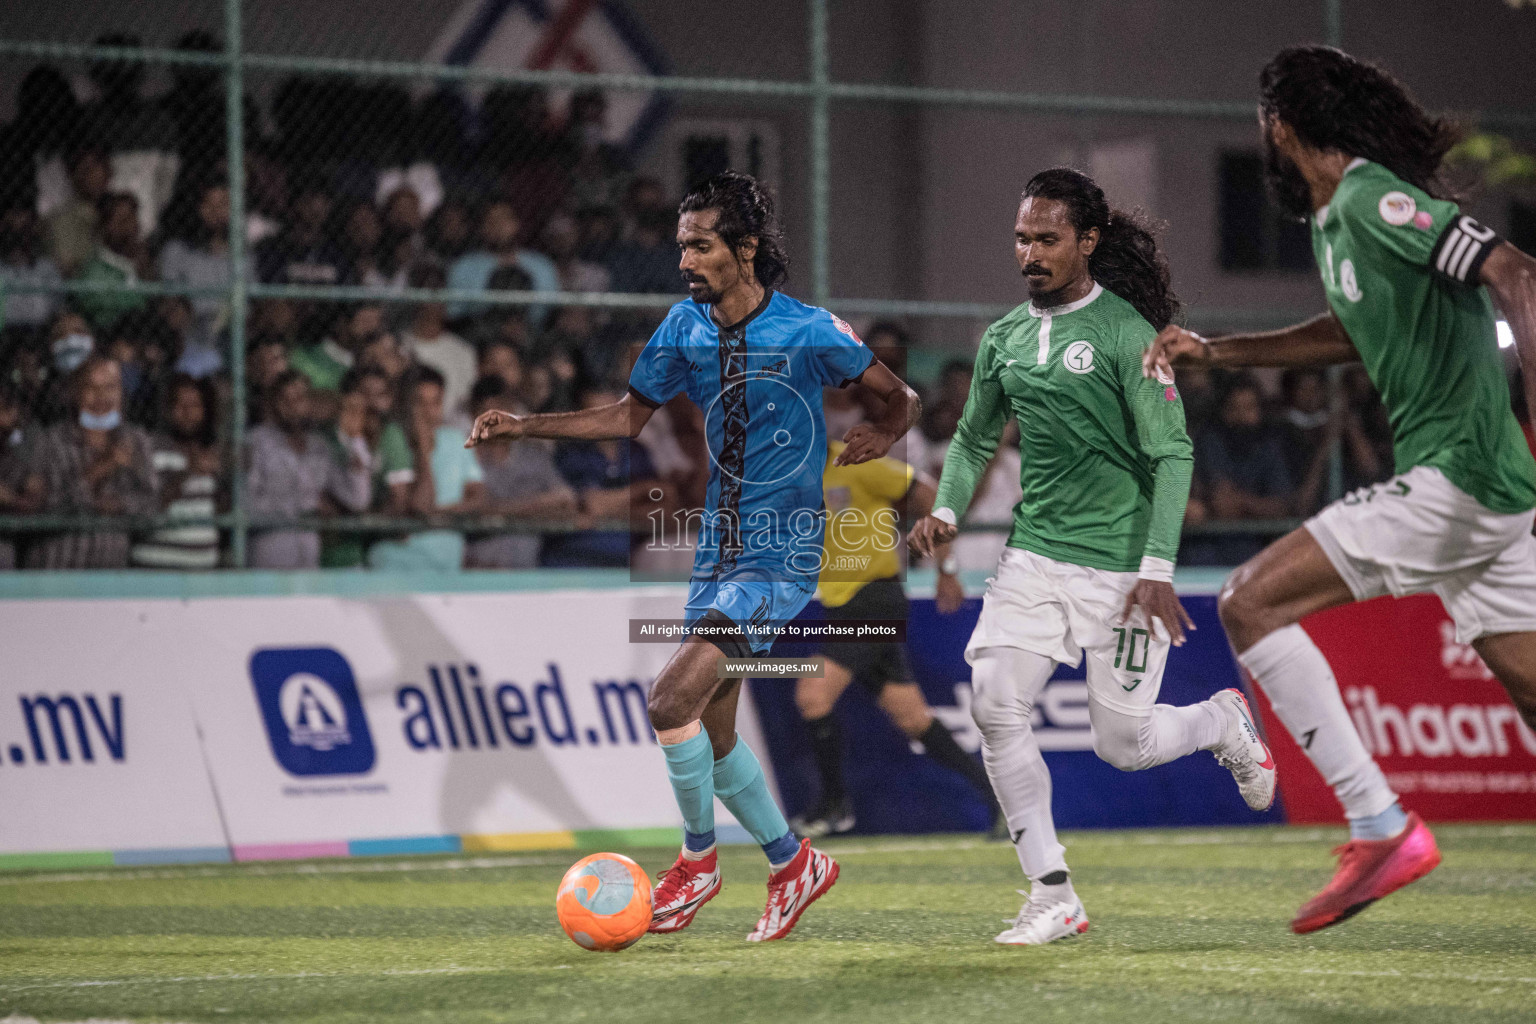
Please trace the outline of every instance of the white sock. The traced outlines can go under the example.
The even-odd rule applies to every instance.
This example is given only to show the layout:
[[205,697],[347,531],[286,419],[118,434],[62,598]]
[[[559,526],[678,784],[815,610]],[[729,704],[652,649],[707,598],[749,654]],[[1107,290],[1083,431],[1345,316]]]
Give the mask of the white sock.
[[1046,884],[1037,880],[1031,883],[1030,898],[1053,902],[1074,903],[1077,898],[1069,876],[1067,880],[1059,884]]
[[1366,818],[1382,813],[1398,799],[1363,745],[1342,700],[1334,674],[1320,650],[1300,626],[1292,624],[1267,635],[1237,657],[1266,693],[1277,716],[1333,789],[1348,818]]
[[1149,715],[1133,716],[1091,700],[1089,709],[1095,752],[1106,761],[1126,771],[1144,770],[1217,745],[1223,736],[1227,722],[1219,708],[1209,700],[1188,706],[1155,705]]
[[696,851],[691,850],[685,845],[682,850],[682,854],[685,860],[694,861],[699,861],[707,858],[715,854],[716,844],[712,844],[704,850]]
[[973,697],[971,710],[982,736],[982,758],[996,797],[1004,812],[1024,874],[1031,879],[1067,869],[1063,848],[1057,838],[1051,811],[1051,779],[1030,723],[1034,703],[1056,665],[1047,657],[1014,648],[989,646],[976,653],[972,662]]

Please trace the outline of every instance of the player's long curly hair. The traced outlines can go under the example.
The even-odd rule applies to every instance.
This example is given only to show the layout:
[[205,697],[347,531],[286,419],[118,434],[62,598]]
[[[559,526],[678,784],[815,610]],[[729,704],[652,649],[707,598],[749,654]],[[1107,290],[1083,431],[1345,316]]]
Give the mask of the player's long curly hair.
[[1022,197],[1057,200],[1066,204],[1070,221],[1079,235],[1095,227],[1100,231],[1099,243],[1089,258],[1089,273],[1098,284],[1129,302],[1155,329],[1162,330],[1178,316],[1182,304],[1172,289],[1168,264],[1157,248],[1151,224],[1134,213],[1111,209],[1101,188],[1087,175],[1074,169],[1061,167],[1038,172],[1026,185]]
[[1448,199],[1450,191],[1438,177],[1444,156],[1462,136],[1454,122],[1429,115],[1409,94],[1404,86],[1385,70],[1329,46],[1307,45],[1285,48],[1266,65],[1260,76],[1261,112],[1289,124],[1303,143],[1318,149],[1335,150],[1383,165],[1401,178],[1435,196]]
[[727,171],[711,177],[688,193],[679,206],[680,214],[714,209],[720,211],[714,230],[733,251],[749,238],[757,238],[753,269],[755,277],[764,288],[774,288],[786,279],[790,260],[784,249],[783,235],[776,220],[772,196],[769,190],[752,176],[741,172]]

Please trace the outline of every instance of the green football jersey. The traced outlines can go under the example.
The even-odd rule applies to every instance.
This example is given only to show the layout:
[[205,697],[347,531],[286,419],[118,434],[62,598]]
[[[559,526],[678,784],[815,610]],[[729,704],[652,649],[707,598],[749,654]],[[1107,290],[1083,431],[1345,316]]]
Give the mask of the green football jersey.
[[1330,305],[1354,345],[1387,410],[1394,435],[1395,473],[1426,465],[1440,470],[1451,482],[1492,511],[1513,514],[1536,507],[1536,466],[1512,411],[1506,376],[1498,351],[1493,307],[1476,274],[1496,242],[1494,234],[1460,213],[1456,203],[1436,199],[1377,164],[1357,158],[1347,169],[1330,204],[1317,211],[1312,222],[1313,247]]
[[1041,311],[1026,303],[991,325],[980,342],[969,395],[945,461],[934,507],[963,515],[1009,416],[1016,418],[1020,429],[1022,499],[1015,507],[1009,544],[1059,561],[1113,571],[1136,571],[1145,557],[1174,562],[1193,468],[1192,446],[1186,430],[1182,402],[1171,379],[1146,379],[1142,372],[1142,353],[1157,332],[1128,302],[1096,284],[1083,300]]

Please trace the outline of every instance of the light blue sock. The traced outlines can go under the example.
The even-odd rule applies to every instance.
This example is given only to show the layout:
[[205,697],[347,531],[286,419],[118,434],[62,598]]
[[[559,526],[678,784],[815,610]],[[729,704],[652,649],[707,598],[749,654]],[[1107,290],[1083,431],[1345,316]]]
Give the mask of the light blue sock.
[[1383,840],[1393,838],[1402,833],[1408,822],[1407,815],[1398,802],[1394,802],[1388,809],[1374,816],[1348,819],[1351,838],[1363,840]]
[[712,777],[714,761],[710,738],[702,728],[698,734],[680,743],[662,746],[668,773],[685,825],[685,840],[689,850],[703,850],[714,844],[714,788]]
[[760,764],[748,745],[739,737],[729,755],[713,763],[714,793],[762,847],[771,864],[781,864],[793,859],[799,847],[782,813],[771,796]]

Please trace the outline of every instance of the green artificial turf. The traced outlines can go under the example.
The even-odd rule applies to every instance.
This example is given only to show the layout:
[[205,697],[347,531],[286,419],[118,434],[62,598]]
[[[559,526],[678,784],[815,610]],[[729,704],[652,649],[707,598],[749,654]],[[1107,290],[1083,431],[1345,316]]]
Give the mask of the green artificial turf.
[[[990,938],[1018,907],[1019,871],[1011,848],[966,836],[851,839],[824,844],[843,863],[841,880],[785,941],[760,946],[743,941],[763,907],[765,865],[754,847],[722,850],[725,889],[683,934],[647,937],[622,954],[589,954],[568,941],[553,918],[553,891],[575,853],[41,872],[0,874],[0,1017],[206,1022],[777,1021],[897,1022],[1178,1021],[1536,1021],[1536,826],[1440,827],[1444,864],[1434,874],[1339,926],[1310,936],[1293,936],[1286,927],[1294,908],[1327,880],[1341,831],[1286,828],[1073,833],[1064,840],[1093,928],[1081,938],[1036,948],[996,947]],[[674,850],[626,850],[652,872],[670,864]]]

